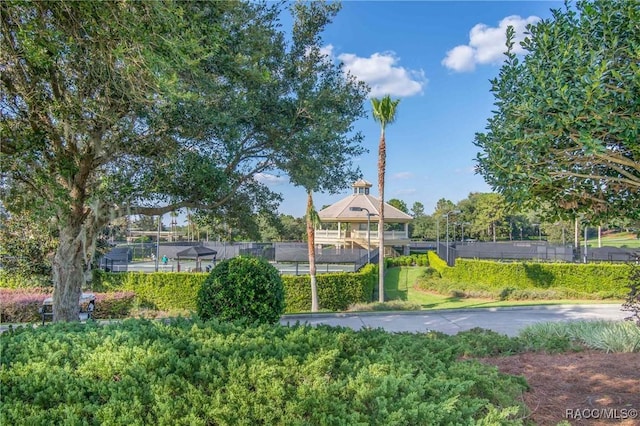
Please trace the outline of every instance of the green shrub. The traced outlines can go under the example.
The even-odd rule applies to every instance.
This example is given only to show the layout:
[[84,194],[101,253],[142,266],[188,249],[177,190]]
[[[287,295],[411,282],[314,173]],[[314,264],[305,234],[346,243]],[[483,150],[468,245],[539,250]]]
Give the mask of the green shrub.
[[5,323],[23,323],[36,322],[42,319],[39,310],[42,306],[43,301],[47,298],[51,296],[52,289],[35,287],[31,288],[0,288],[0,322]]
[[454,281],[466,284],[472,287],[478,285],[500,292],[505,286],[521,289],[533,289],[538,290],[562,288],[577,294],[597,296],[602,293],[614,294],[616,298],[623,298],[626,293],[626,287],[629,266],[621,264],[592,263],[588,264],[558,263],[533,263],[529,262],[517,263],[504,263],[492,261],[465,259],[456,259],[456,266],[446,269],[441,275]]
[[431,267],[426,267],[422,273],[422,278],[428,279],[429,278],[440,278],[440,274],[435,268]]
[[190,273],[182,272],[178,273],[168,272],[147,273],[141,272],[115,273],[107,273],[99,270],[94,272],[91,287],[92,291],[101,292],[113,292],[128,291],[136,293],[135,304],[143,307],[165,311],[176,310],[195,311],[197,294],[207,275],[203,273]]
[[599,321],[592,321],[548,322],[529,325],[521,331],[519,336],[530,350],[541,350],[554,353],[570,350],[580,350],[583,346],[608,352],[640,352],[640,328],[631,322],[597,320]]
[[0,392],[2,396],[1,424],[162,424],[363,425],[424,425],[521,424],[526,412],[520,398],[526,387],[523,379],[501,374],[495,367],[458,359],[455,340],[443,334],[393,334],[378,330],[354,331],[346,328],[294,326],[244,326],[212,320],[206,323],[182,319],[169,322],[128,319],[117,324],[56,324],[43,328],[22,328],[0,334]]
[[627,320],[634,321],[637,326],[640,327],[640,265],[634,264],[629,272],[628,292],[626,296],[625,301],[622,307],[622,310],[631,312],[630,316],[626,318]]
[[[141,307],[166,311],[178,310],[195,311],[198,291],[208,275],[197,273],[144,273],[140,272],[118,273],[109,273],[99,270],[94,272],[91,287],[92,291],[110,292],[123,291],[133,291],[136,295],[135,303]],[[365,265],[358,273],[319,274],[317,277],[321,309],[337,311],[346,310],[351,304],[371,301],[374,288],[377,284],[377,265]],[[310,311],[311,305],[310,276],[281,276],[285,289],[285,308],[287,313]]]
[[129,316],[133,307],[136,294],[130,291],[128,292],[102,293],[95,293],[96,299],[95,310],[92,316],[95,319],[121,319]]
[[419,278],[418,288],[436,291],[445,295],[455,291],[467,297],[490,297],[504,300],[549,299],[604,299],[608,298],[622,299],[627,292],[626,287],[629,265],[600,263],[592,264],[517,262],[507,263],[493,261],[466,259],[457,259],[455,267],[450,267],[433,252],[428,252],[431,267],[439,272],[439,277],[430,269]]
[[[0,322],[5,323],[29,323],[41,321],[41,315],[39,311],[45,299],[52,296],[52,288],[38,288],[8,289],[0,288],[0,299],[2,302],[0,305]],[[114,293],[95,293],[96,300],[95,310],[93,314],[93,319],[111,319],[124,318],[128,316],[131,310],[135,296],[134,292],[118,292]]]
[[[343,311],[353,304],[371,302],[377,276],[377,265],[368,264],[356,273],[330,273],[317,275],[317,284],[320,308],[324,310],[337,311]],[[282,279],[285,287],[286,313],[301,312],[307,312],[311,310],[310,276],[297,276],[283,275]]]
[[197,298],[197,310],[199,317],[205,320],[216,318],[224,321],[247,320],[251,322],[270,323],[276,323],[284,311],[284,287],[278,271],[275,267],[262,258],[240,256],[222,261],[213,269],[200,288]]
[[385,258],[385,264],[387,268],[395,267],[400,266],[427,266],[429,261],[427,255],[423,254],[413,254],[406,256],[401,256],[390,258]]
[[348,311],[353,312],[382,311],[412,311],[421,310],[421,305],[405,301],[395,300],[385,302],[361,303],[357,303],[349,306]]
[[445,270],[449,268],[446,262],[438,256],[436,252],[430,251],[427,254],[428,258],[428,262],[430,266],[434,268],[442,275]]
[[484,357],[500,355],[509,355],[521,352],[523,351],[523,345],[520,339],[516,338],[511,338],[505,335],[490,330],[479,328],[475,328],[457,333],[453,340],[457,345],[457,351],[461,356],[472,357]]
[[31,288],[35,287],[40,288],[48,288],[53,289],[53,284],[50,276],[35,275],[25,276],[19,274],[11,273],[3,269],[0,269],[0,288]]

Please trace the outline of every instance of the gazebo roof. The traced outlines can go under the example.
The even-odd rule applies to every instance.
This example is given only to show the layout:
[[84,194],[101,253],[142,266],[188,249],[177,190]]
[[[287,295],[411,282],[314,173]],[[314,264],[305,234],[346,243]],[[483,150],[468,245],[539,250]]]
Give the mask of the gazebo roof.
[[213,249],[203,246],[193,246],[181,251],[176,254],[178,258],[195,258],[197,259],[203,257],[215,257],[217,251]]
[[[373,219],[374,221],[378,219],[379,211],[378,212],[379,199],[368,194],[352,194],[318,212],[320,219],[327,222],[363,222],[367,221],[367,212],[363,210],[361,211],[355,211],[349,210],[353,207],[367,209],[372,215],[376,215]],[[390,205],[385,202],[384,214],[385,218],[385,222],[404,223],[411,221],[413,217]]]

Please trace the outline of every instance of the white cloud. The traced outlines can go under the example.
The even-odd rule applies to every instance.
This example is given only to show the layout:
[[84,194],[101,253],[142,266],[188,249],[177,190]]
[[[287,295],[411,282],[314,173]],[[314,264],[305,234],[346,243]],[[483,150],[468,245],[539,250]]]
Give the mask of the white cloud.
[[398,172],[400,173],[396,173],[390,177],[392,177],[392,179],[402,179],[402,180],[406,179],[410,179],[414,177],[414,174],[410,172]]
[[321,48],[320,49],[320,53],[331,58],[333,57],[333,49],[334,49],[333,45],[330,44]]
[[501,20],[497,27],[490,27],[481,23],[474,26],[469,33],[469,43],[466,45],[459,45],[448,51],[441,63],[446,67],[457,72],[464,72],[473,71],[478,64],[491,64],[500,63],[504,58],[504,53],[506,49],[506,32],[508,27],[512,26],[515,32],[514,45],[513,50],[515,54],[525,53],[519,43],[523,40],[527,25],[536,23],[541,19],[536,16],[531,16],[524,18],[517,15],[511,15]]
[[447,52],[447,57],[441,62],[446,67],[458,71],[458,72],[473,71],[475,68],[474,49],[466,45],[460,45]]
[[412,195],[418,192],[417,191],[417,190],[413,188],[404,188],[406,189],[401,189],[394,192],[395,195],[398,196],[405,196]]
[[[383,53],[374,53],[369,57],[361,57],[351,53],[344,53],[337,55],[337,59],[343,63],[345,71],[350,73],[360,80],[368,84],[371,89],[369,97],[379,97],[388,94],[392,96],[405,97],[421,94],[428,81],[423,70],[411,70],[398,65],[399,59],[394,52],[385,52]],[[331,44],[322,48],[321,52],[329,57],[334,57],[334,48]]]
[[257,173],[254,178],[259,182],[264,184],[268,186],[275,186],[287,183],[288,182],[286,177],[278,176],[272,174],[266,173]]

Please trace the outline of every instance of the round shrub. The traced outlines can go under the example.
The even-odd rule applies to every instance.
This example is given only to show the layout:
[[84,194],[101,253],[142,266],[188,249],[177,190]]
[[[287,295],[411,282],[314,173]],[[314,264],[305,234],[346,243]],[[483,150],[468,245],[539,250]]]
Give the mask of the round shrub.
[[268,323],[272,324],[277,322],[284,311],[284,287],[278,270],[264,259],[242,256],[222,261],[213,269],[200,288],[197,299],[197,311],[200,318],[207,320],[215,317],[223,321],[246,320],[253,322]]

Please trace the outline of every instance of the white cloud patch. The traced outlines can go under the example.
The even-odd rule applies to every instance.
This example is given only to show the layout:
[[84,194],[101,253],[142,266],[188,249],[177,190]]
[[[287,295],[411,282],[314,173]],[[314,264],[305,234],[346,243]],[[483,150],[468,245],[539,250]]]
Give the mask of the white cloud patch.
[[[385,52],[383,53],[374,53],[368,57],[361,57],[351,53],[344,53],[337,55],[337,59],[344,64],[344,70],[364,82],[371,88],[369,97],[379,97],[388,94],[392,96],[405,97],[416,95],[422,92],[428,81],[423,70],[411,70],[398,65],[399,59],[394,52]],[[334,53],[332,44],[322,48],[320,52],[333,58]]]
[[497,27],[490,27],[481,23],[474,26],[469,33],[469,43],[466,45],[460,45],[455,47],[447,52],[446,57],[441,61],[442,65],[456,72],[466,72],[473,71],[478,64],[491,64],[500,63],[504,58],[504,53],[506,50],[506,31],[509,26],[513,27],[515,34],[513,50],[516,54],[525,53],[519,43],[525,38],[525,33],[527,25],[537,23],[541,19],[536,16],[531,16],[524,18],[517,15],[511,15],[501,20]]
[[333,49],[334,49],[333,45],[330,44],[326,46],[320,48],[320,52],[321,54],[329,57],[330,58],[334,57],[333,56]]
[[390,177],[392,177],[392,179],[396,179],[403,180],[410,179],[414,177],[414,174],[410,172],[398,172],[400,173],[396,173]]
[[404,188],[406,189],[401,189],[394,192],[395,195],[398,196],[406,196],[415,194],[418,191],[414,188]]
[[264,184],[268,186],[275,186],[287,183],[288,182],[286,177],[279,176],[267,173],[257,173],[254,178],[259,182]]

